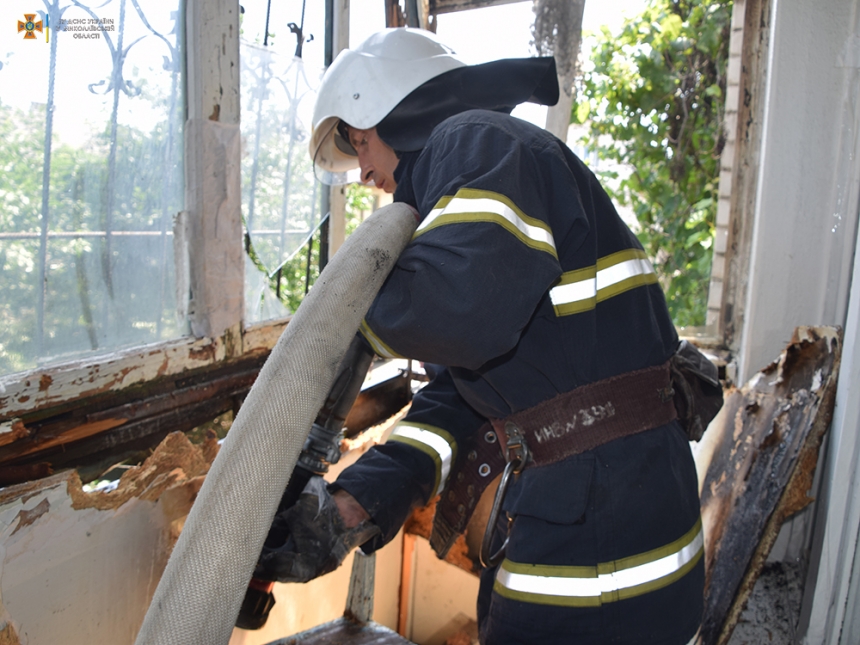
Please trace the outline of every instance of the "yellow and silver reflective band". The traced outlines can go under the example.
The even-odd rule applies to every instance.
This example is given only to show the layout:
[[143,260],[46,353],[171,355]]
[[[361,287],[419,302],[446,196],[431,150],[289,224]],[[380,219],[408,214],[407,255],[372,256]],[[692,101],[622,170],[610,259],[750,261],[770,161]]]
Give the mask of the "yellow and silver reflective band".
[[504,597],[526,602],[547,605],[579,607],[596,606],[645,594],[667,586],[683,577],[694,567],[703,555],[703,538],[701,518],[691,530],[673,543],[646,553],[595,566],[558,566],[519,564],[506,559],[499,567],[493,590]]
[[490,191],[471,189],[461,189],[454,195],[441,198],[416,230],[413,239],[439,226],[458,223],[483,222],[495,223],[501,226],[529,247],[546,252],[558,259],[552,231],[547,224],[524,213],[506,196]]
[[405,358],[395,352],[376,335],[369,326],[364,319],[363,319],[359,327],[360,332],[368,342],[375,353],[382,358]]
[[405,443],[420,450],[432,458],[436,466],[436,489],[434,495],[439,493],[443,488],[450,473],[451,468],[456,459],[456,442],[452,435],[440,428],[426,424],[416,423],[399,423],[388,440]]
[[557,284],[549,292],[557,316],[568,315],[594,309],[597,303],[639,286],[657,283],[657,276],[644,251],[637,249],[627,249],[599,259],[596,265],[564,273]]

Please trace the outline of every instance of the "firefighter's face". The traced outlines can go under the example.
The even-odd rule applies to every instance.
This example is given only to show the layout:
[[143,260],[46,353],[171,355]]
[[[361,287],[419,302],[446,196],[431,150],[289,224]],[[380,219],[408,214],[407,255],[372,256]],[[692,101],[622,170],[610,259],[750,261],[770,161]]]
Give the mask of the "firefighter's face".
[[349,131],[350,142],[357,153],[361,171],[361,181],[366,184],[372,181],[374,185],[388,193],[393,193],[396,187],[396,183],[393,175],[399,161],[393,149],[383,142],[378,136],[375,128],[361,130],[350,126]]

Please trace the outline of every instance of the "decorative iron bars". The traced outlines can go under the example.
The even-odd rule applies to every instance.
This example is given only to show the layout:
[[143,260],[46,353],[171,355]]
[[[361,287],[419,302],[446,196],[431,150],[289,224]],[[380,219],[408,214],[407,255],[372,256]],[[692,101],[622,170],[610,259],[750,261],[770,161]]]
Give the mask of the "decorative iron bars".
[[[281,285],[280,270],[309,242],[320,223],[320,199],[322,192],[307,151],[317,79],[308,77],[302,57],[285,58],[268,48],[244,42],[240,46],[243,155],[243,214],[252,252],[270,280],[275,276],[277,284]],[[258,279],[254,288],[246,284],[246,323],[286,312],[282,308],[269,309],[270,293]],[[304,265],[304,280],[294,280],[293,288],[303,288],[307,283],[309,265]],[[253,268],[249,266],[249,277],[254,277]]]
[[0,373],[14,372],[91,353],[147,343],[183,334],[184,328],[176,316],[171,218],[182,208],[184,190],[182,148],[183,119],[181,30],[179,4],[150,0],[116,0],[90,5],[79,1],[43,0],[45,9],[38,14],[45,28],[45,38],[4,42],[0,52],[0,162],[0,326]]

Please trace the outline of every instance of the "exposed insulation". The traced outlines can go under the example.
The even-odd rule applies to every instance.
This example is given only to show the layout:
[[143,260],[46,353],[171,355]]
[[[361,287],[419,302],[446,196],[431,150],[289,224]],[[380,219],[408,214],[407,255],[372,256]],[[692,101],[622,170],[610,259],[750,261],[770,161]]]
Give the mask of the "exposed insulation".
[[[480,566],[477,560],[477,554],[471,554],[466,539],[466,535],[460,535],[445,557],[445,561],[458,567],[469,573],[476,574],[479,570]],[[429,540],[437,499],[432,500],[430,504],[422,508],[416,509],[408,519],[404,527],[405,532],[423,537]]]
[[[99,491],[88,493],[83,491],[80,480],[76,473],[71,476],[69,482],[69,494],[72,500],[72,506],[77,510],[85,508],[95,508],[102,510],[116,509],[133,497],[148,501],[156,501],[167,491],[178,486],[184,486],[188,481],[206,474],[217,452],[217,437],[214,431],[209,431],[203,447],[194,446],[183,433],[176,432],[167,436],[148,459],[141,465],[128,469],[122,476],[116,489],[108,492]],[[189,503],[184,514],[191,508]]]
[[0,598],[0,645],[20,645],[20,640],[14,626],[10,623],[10,619],[2,603],[2,598]]
[[12,626],[8,623],[2,623],[0,626],[0,645],[20,645],[20,641],[17,634]]

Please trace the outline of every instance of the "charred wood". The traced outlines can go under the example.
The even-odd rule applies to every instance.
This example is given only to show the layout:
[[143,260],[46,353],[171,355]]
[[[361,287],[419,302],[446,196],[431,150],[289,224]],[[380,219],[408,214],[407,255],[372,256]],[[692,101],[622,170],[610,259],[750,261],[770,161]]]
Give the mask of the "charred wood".
[[522,0],[429,0],[429,11],[431,15],[456,12],[489,7],[524,1]]
[[[175,375],[113,393],[104,393],[25,414],[7,423],[10,430],[0,435],[0,486],[7,486],[43,477],[54,471],[75,468],[84,482],[93,480],[113,465],[127,460],[139,464],[171,432],[188,432],[227,412],[237,412],[266,359],[267,353],[259,352],[252,357],[220,364]],[[411,399],[411,379],[408,373],[403,372],[363,389],[347,419],[347,437],[353,437],[401,410]]]
[[813,501],[809,495],[822,439],[832,417],[841,348],[841,331],[835,328],[808,327],[798,328],[792,341],[777,360],[757,374],[743,388],[729,390],[722,410],[712,423],[702,442],[697,458],[700,475],[702,515],[705,529],[706,561],[705,611],[701,635],[703,645],[727,643],[784,521]]
[[366,388],[360,392],[353,407],[345,420],[345,437],[351,438],[376,424],[391,417],[411,401],[411,379],[409,373],[401,372],[400,374]]
[[256,378],[266,356],[256,356],[250,360],[245,360],[168,378],[110,395],[103,395],[77,402],[76,408],[67,403],[57,410],[42,410],[22,417],[17,423],[24,429],[15,440],[0,446],[0,466],[6,472],[12,472],[11,467],[22,467],[19,480],[10,479],[9,484],[28,480],[26,468],[40,462],[47,463],[51,469],[78,468],[84,481],[95,476],[109,462],[114,463],[140,451],[149,452],[172,431],[187,432],[227,411],[236,410]]

